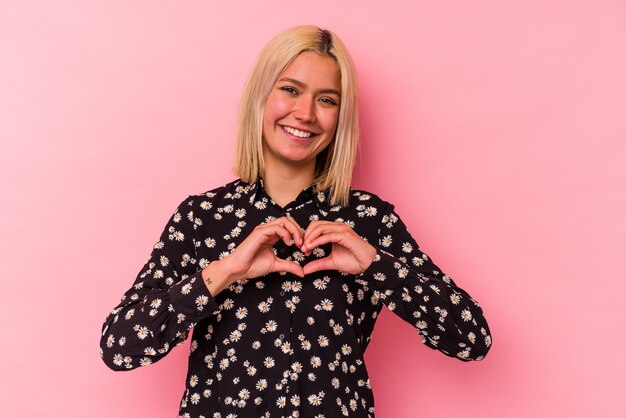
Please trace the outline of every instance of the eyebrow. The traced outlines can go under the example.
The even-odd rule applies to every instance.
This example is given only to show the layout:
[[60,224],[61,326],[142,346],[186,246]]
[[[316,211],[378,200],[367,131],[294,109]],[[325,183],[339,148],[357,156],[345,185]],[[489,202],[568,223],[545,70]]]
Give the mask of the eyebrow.
[[[279,81],[283,81],[292,83],[300,87],[305,88],[306,84],[298,80],[291,78],[287,77],[283,77],[278,80]],[[320,92],[318,93],[328,94],[334,94],[338,96],[339,97],[341,97],[341,94],[335,89],[322,89],[318,91]]]

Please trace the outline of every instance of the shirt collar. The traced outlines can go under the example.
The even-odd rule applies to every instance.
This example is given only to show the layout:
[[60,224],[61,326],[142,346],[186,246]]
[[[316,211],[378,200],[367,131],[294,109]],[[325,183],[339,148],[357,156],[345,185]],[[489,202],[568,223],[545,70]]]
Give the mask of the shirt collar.
[[[296,207],[309,201],[313,200],[324,217],[326,216],[331,208],[329,201],[330,199],[328,190],[322,190],[316,191],[313,183],[300,192],[295,201],[296,205],[291,207]],[[270,201],[271,199],[264,189],[263,180],[260,176],[255,183],[247,183],[242,180],[240,180],[243,186],[243,193],[249,196],[249,205],[252,206],[266,199],[266,201]]]

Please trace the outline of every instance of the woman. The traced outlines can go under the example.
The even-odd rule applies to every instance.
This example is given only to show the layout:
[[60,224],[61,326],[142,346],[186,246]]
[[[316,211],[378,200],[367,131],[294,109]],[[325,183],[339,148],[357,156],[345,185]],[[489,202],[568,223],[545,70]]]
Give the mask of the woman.
[[128,370],[157,361],[186,339],[193,328],[186,389],[179,409],[182,417],[374,417],[374,400],[363,357],[379,313],[383,305],[414,326],[425,345],[464,361],[483,359],[491,344],[489,329],[479,305],[421,251],[394,210],[394,206],[371,193],[349,188],[358,141],[357,89],[353,65],[345,46],[335,34],[310,25],[290,29],[274,38],[261,53],[246,85],[241,107],[235,167],[239,179],[208,192],[187,197],[176,210],[133,285],[105,320],[101,341],[102,359],[113,370]]

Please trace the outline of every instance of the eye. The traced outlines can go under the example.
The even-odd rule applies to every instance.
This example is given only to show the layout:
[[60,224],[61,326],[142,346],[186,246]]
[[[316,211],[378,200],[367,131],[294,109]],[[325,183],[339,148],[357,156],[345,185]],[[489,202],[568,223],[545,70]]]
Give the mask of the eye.
[[336,102],[336,101],[331,98],[327,97],[322,97],[324,98],[319,99],[323,102],[327,104],[334,105],[338,104]]
[[287,92],[291,94],[298,94],[298,91],[294,88],[290,86],[284,86],[280,88],[280,89]]

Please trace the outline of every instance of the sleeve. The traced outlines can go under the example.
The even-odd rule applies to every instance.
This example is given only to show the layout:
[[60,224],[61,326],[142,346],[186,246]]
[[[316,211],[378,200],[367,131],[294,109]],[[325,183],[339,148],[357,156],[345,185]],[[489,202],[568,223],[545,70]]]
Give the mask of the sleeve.
[[394,211],[394,206],[390,204],[382,217],[379,233],[379,239],[376,258],[368,268],[357,277],[373,290],[375,299],[379,300],[391,311],[416,328],[423,343],[451,357],[455,357],[463,361],[482,360],[488,352],[492,342],[490,332],[481,307],[467,292],[457,286],[449,276],[443,273],[419,247],[400,218]]
[[108,314],[103,325],[100,344],[100,354],[107,366],[114,370],[128,370],[151,364],[162,358],[175,346],[185,341],[189,332],[197,322],[218,312],[218,307],[202,280],[201,269],[197,272],[195,231],[196,225],[193,209],[193,197],[187,197],[179,206],[168,222],[146,263],[140,271],[133,285],[123,296],[120,303]]

